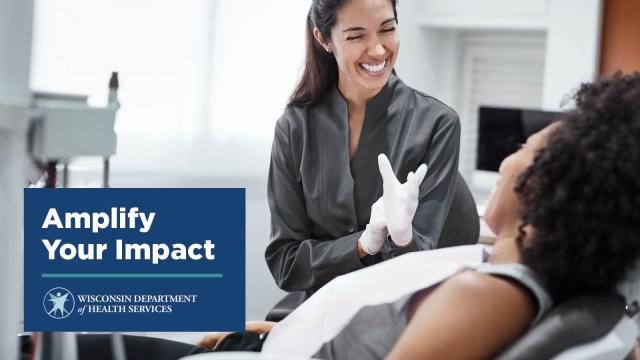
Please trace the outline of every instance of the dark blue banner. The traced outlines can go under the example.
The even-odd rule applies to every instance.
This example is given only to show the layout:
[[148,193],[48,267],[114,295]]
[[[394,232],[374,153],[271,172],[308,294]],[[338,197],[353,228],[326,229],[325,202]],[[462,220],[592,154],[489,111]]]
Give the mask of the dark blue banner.
[[245,315],[245,189],[25,189],[24,194],[24,307],[25,331],[236,331],[244,329]]

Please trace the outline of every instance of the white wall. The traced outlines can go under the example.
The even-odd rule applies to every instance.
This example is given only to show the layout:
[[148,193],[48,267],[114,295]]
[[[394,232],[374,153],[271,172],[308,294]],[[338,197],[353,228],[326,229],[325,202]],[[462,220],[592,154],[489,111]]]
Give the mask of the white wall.
[[450,85],[455,82],[457,34],[461,31],[504,31],[516,33],[530,31],[545,31],[547,36],[542,108],[550,110],[557,110],[567,94],[572,92],[581,82],[594,80],[597,75],[598,56],[602,10],[602,0],[487,0],[480,2],[472,0],[406,0],[400,2],[399,8],[401,48],[397,69],[404,81],[443,100],[455,108],[461,105],[456,103],[456,88]]
[[33,2],[28,0],[23,1],[11,0],[0,0],[0,55],[0,99],[3,103],[14,102],[26,102],[29,95],[29,76],[31,49],[32,19]]
[[28,0],[0,0],[0,246],[4,258],[0,262],[0,287],[4,293],[0,300],[0,359],[17,359],[18,344],[16,334],[19,330],[22,311],[20,307],[22,296],[22,260],[21,251],[22,237],[21,233],[22,195],[22,179],[25,151],[27,120],[26,111],[18,111],[10,105],[27,105],[29,100],[29,71],[30,63],[32,12],[33,2]]
[[567,94],[573,91],[580,83],[593,81],[597,77],[599,62],[600,36],[602,12],[602,0],[550,0],[550,4],[547,19],[547,34],[546,69],[544,79],[543,107],[550,110],[559,109]]
[[5,359],[16,358],[18,343],[15,335],[22,327],[19,323],[22,319],[22,309],[20,305],[23,297],[22,266],[22,210],[22,178],[26,144],[27,116],[26,111],[17,111],[13,108],[7,107],[0,101],[0,246],[3,258],[0,262],[0,288],[4,289],[5,296],[0,297],[0,358]]
[[399,1],[398,8],[400,43],[400,49],[396,64],[396,69],[401,79],[409,85],[438,98],[448,104],[452,104],[455,97],[454,91],[457,80],[455,73],[451,67],[457,60],[456,31],[450,29],[428,28],[421,25],[423,15],[422,2],[415,0]]

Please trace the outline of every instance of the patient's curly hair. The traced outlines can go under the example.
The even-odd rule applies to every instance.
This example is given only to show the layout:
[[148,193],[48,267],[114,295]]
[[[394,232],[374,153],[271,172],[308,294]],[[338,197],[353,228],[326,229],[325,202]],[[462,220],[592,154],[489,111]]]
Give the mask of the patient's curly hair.
[[640,73],[625,76],[619,73],[591,84],[583,84],[575,94],[576,108],[563,116],[561,123],[550,135],[546,147],[539,151],[532,165],[520,175],[515,190],[524,208],[518,241],[523,257],[523,262],[541,276],[553,298],[558,302],[577,294],[610,291],[628,272],[640,255]]

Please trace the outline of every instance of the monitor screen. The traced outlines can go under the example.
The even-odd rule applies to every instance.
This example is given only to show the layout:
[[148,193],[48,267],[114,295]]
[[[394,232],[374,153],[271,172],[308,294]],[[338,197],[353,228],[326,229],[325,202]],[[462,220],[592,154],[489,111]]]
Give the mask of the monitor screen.
[[540,130],[559,117],[563,113],[537,110],[490,107],[480,106],[479,111],[479,122],[477,156],[476,169],[497,172],[501,162],[506,157],[518,149],[519,145],[525,143],[528,136]]

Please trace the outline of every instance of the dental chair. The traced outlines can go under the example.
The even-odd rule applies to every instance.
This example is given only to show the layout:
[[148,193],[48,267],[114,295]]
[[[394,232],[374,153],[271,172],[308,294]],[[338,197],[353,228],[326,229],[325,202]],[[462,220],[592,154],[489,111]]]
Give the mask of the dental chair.
[[637,305],[625,307],[625,299],[616,292],[583,296],[568,300],[556,306],[545,316],[541,322],[532,328],[515,343],[496,358],[498,360],[536,360],[543,359],[566,360],[623,360],[633,349],[638,333],[637,327],[631,318],[637,311]]
[[[458,173],[456,179],[453,199],[449,213],[443,227],[440,239],[438,244],[438,248],[474,244],[478,242],[480,225],[475,201],[471,192],[462,176]],[[296,291],[288,294],[273,307],[264,320],[277,322],[283,319],[305,300],[311,294],[301,291]]]
[[624,360],[633,350],[639,334],[637,323],[633,319],[640,310],[640,260],[624,281],[619,284],[615,292],[577,297],[555,306],[545,318],[499,356],[499,360],[553,359],[558,360]]
[[[625,299],[616,292],[611,293],[582,296],[565,301],[552,309],[541,322],[532,328],[516,342],[496,358],[496,360],[541,360],[545,359],[562,360],[624,360],[633,349],[638,333],[637,327],[631,318],[638,309],[638,303],[625,307]],[[184,360],[231,360],[286,359],[272,354],[244,352],[233,352],[229,353],[210,353],[186,357]],[[285,358],[291,360],[302,360],[299,358]]]
[[583,296],[571,299],[555,306],[540,322],[497,358],[501,360],[553,359],[558,360],[624,360],[633,350],[639,334],[637,325],[633,318],[640,310],[640,260],[624,281],[619,284],[615,292]]

